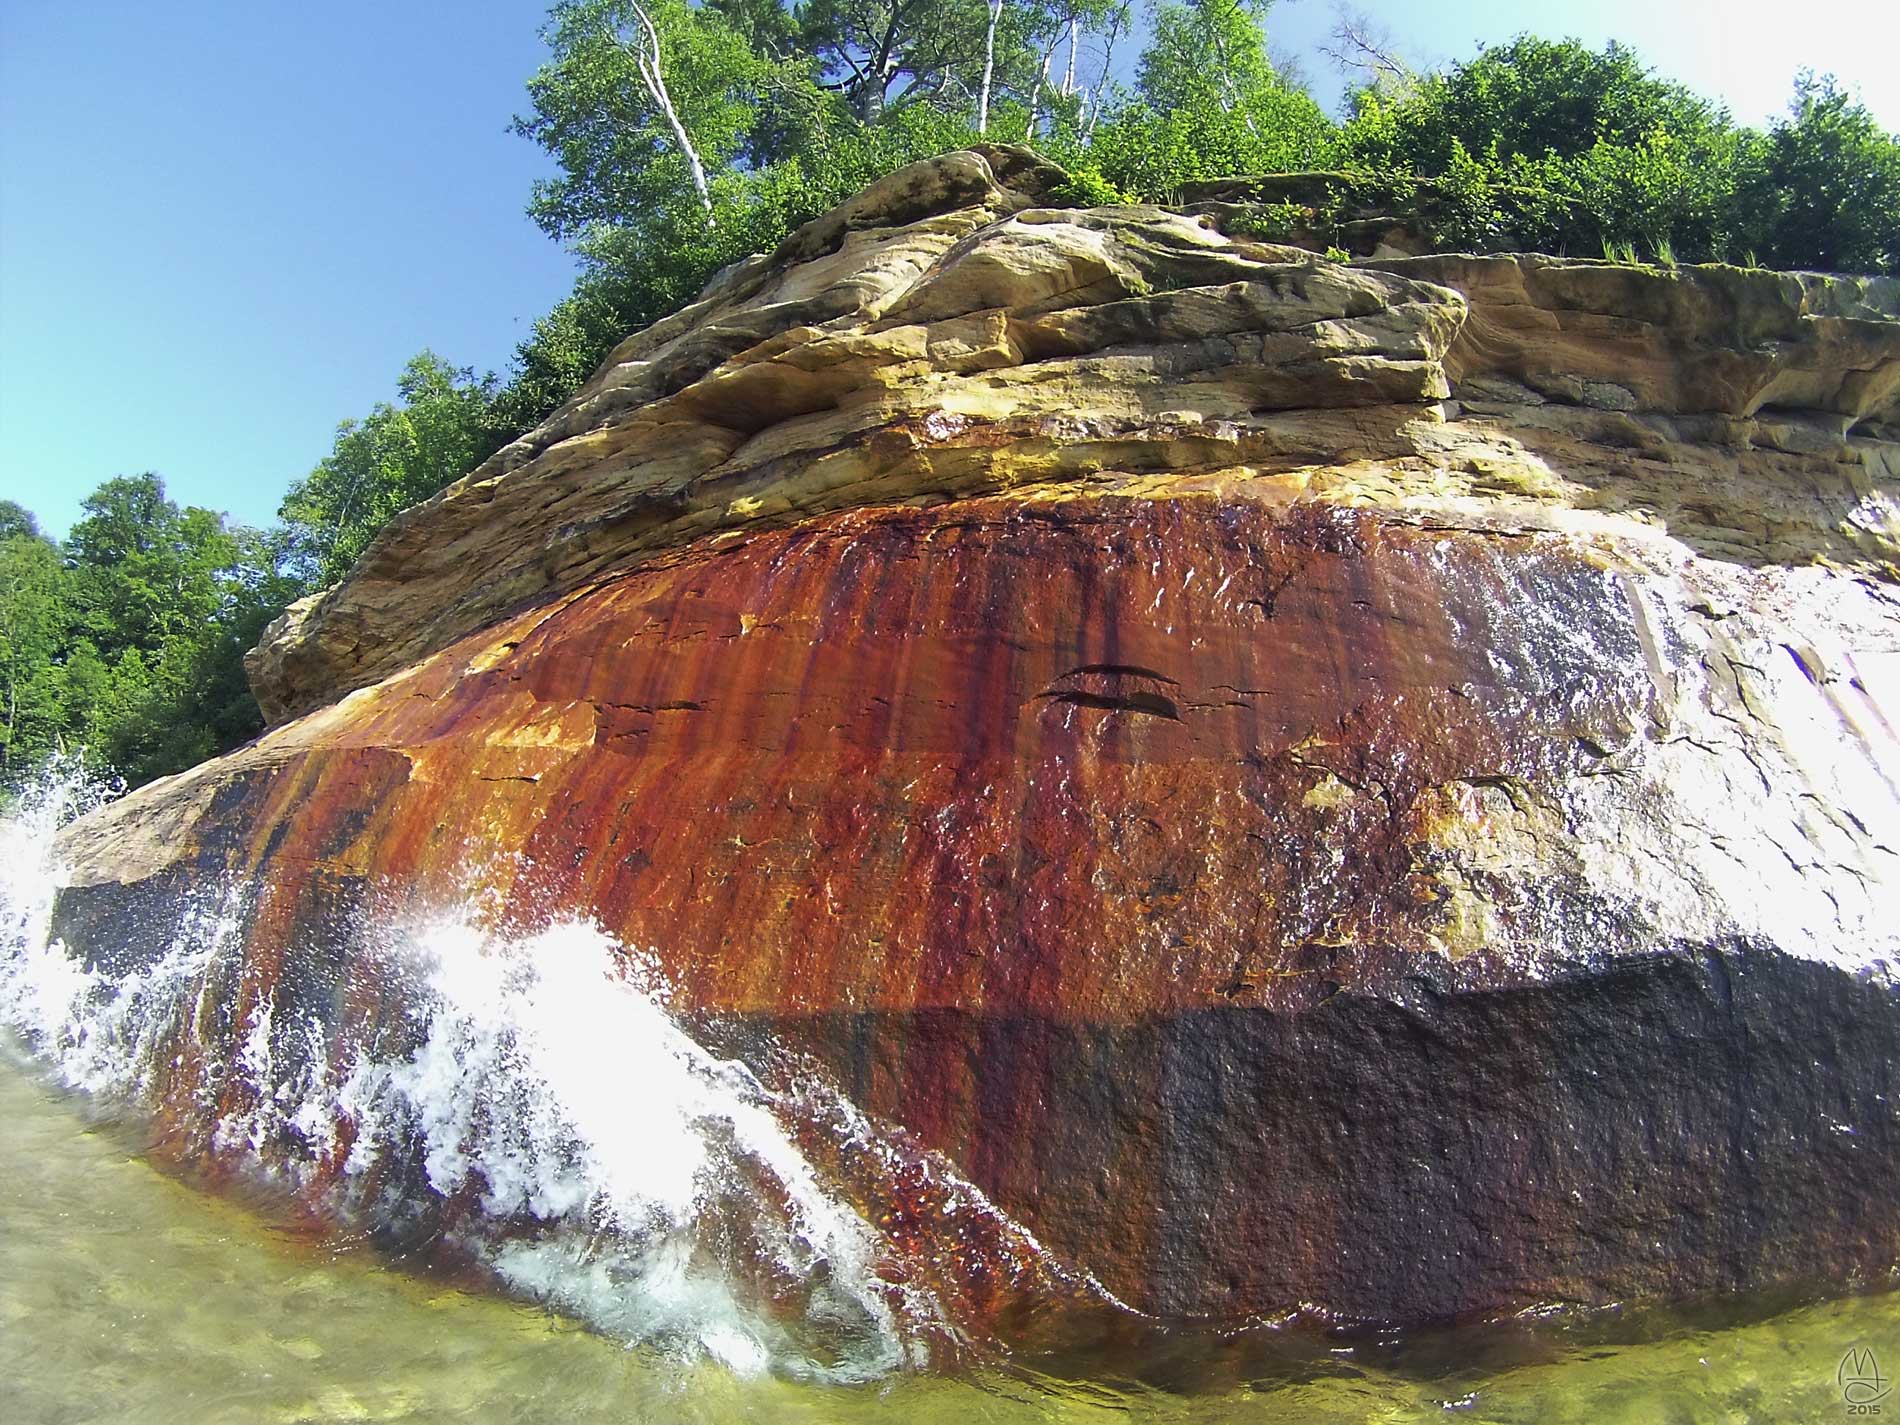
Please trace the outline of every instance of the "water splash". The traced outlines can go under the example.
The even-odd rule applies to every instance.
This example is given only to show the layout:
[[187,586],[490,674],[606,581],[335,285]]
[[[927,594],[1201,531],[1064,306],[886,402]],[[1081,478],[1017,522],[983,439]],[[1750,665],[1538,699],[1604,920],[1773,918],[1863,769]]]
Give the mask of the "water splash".
[[[515,940],[452,919],[422,927],[408,946],[427,976],[427,1034],[417,1051],[401,1061],[359,1059],[334,1099],[356,1127],[347,1169],[357,1174],[409,1143],[420,1145],[429,1186],[445,1199],[476,1190],[487,1220],[562,1224],[572,1230],[506,1238],[488,1256],[503,1279],[633,1340],[694,1343],[742,1374],[779,1367],[836,1378],[879,1375],[908,1363],[907,1333],[937,1315],[926,1297],[895,1302],[876,1272],[883,1247],[868,1222],[824,1188],[774,1112],[774,1099],[744,1065],[710,1055],[665,1012],[662,987],[596,927],[572,920]],[[795,1332],[747,1303],[761,1298],[794,1313],[803,1330]]]
[[602,1330],[681,1358],[710,1355],[739,1374],[776,1373],[835,1381],[870,1379],[924,1361],[930,1340],[954,1336],[931,1293],[890,1269],[888,1245],[860,1212],[822,1181],[786,1125],[799,1119],[741,1063],[709,1053],[666,1010],[666,990],[649,963],[578,919],[511,935],[469,907],[381,928],[369,961],[376,1021],[330,1022],[247,976],[243,940],[252,907],[241,887],[205,895],[129,966],[83,965],[48,933],[60,876],[53,854],[56,827],[100,795],[72,776],[38,787],[0,828],[0,1018],[71,1087],[152,1112],[188,1094],[213,1117],[212,1145],[221,1161],[247,1163],[372,1229],[416,1213],[418,1195],[460,1252],[482,1263],[510,1288],[583,1317]]
[[12,952],[16,947],[44,943],[58,880],[54,873],[53,838],[61,827],[123,794],[123,783],[93,777],[80,754],[52,758],[37,778],[13,795],[0,788],[0,951]]

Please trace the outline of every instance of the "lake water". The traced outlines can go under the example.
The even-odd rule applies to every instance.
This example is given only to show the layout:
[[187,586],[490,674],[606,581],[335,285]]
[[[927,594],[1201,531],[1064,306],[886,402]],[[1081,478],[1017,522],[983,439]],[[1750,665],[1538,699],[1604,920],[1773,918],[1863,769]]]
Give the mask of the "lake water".
[[1667,1319],[1585,1326],[1542,1323],[1381,1343],[1264,1333],[1256,1341],[1185,1339],[1119,1364],[1128,1374],[1073,1378],[1034,1360],[962,1375],[899,1374],[865,1386],[821,1386],[764,1375],[744,1379],[713,1363],[684,1364],[619,1342],[546,1311],[452,1288],[378,1260],[370,1249],[304,1241],[250,1209],[196,1192],[145,1165],[126,1126],[89,1121],[81,1101],[42,1080],[11,1044],[0,1068],[0,1377],[8,1394],[0,1415],[17,1422],[606,1422],[630,1421],[1185,1422],[1509,1421],[1522,1422],[1828,1421],[1848,1418],[1836,1374],[1847,1350],[1866,1345],[1889,1372],[1900,1365],[1900,1296],[1888,1294],[1807,1306],[1757,1321],[1707,1330]]

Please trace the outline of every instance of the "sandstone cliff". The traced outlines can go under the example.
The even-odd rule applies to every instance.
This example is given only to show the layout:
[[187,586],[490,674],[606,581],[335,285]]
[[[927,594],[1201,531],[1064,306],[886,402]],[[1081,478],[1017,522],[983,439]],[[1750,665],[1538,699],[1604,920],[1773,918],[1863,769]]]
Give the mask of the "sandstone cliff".
[[[1054,1254],[1141,1311],[1235,1319],[1297,1305],[1396,1322],[1743,1288],[1883,1282],[1899,1260],[1900,630],[1900,283],[1719,268],[1650,269],[1532,257],[1427,256],[1340,264],[1221,231],[1233,212],[1050,206],[1059,175],[1025,152],[997,149],[918,164],[717,280],[695,306],[625,340],[569,407],[385,531],[344,584],[291,610],[253,655],[253,680],[277,727],[251,747],[136,794],[71,828],[61,927],[95,961],[136,962],[197,888],[232,877],[254,887],[222,1027],[193,1026],[155,1086],[181,1155],[218,1156],[204,1119],[244,1098],[213,1071],[263,1005],[320,1018],[339,1063],[390,1011],[353,990],[371,954],[362,913],[485,895],[521,924],[579,911],[656,958],[682,1014],[768,1079],[821,1070],[862,1109],[956,1167]],[[267,1153],[312,1156],[288,1131]]]

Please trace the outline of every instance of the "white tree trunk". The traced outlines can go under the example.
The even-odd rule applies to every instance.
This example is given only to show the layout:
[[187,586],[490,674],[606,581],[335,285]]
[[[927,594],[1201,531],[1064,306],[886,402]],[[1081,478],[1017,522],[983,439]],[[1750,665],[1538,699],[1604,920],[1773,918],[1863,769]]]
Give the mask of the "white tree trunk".
[[979,98],[977,127],[979,136],[986,136],[994,68],[995,39],[1004,0],[990,0],[984,64]]
[[1040,70],[1033,84],[1029,104],[1029,116],[1025,139],[1025,143],[1033,145],[1039,120],[1039,106],[1042,86],[1047,80],[1053,53],[1053,46],[1051,52],[1045,53]]
[[1079,40],[1079,17],[1072,15],[1069,21],[1066,66],[1061,93],[1066,98],[1074,94],[1077,56],[1077,48]]
[[[1219,66],[1219,90],[1217,97],[1224,112],[1231,114],[1240,104],[1240,97],[1226,49],[1217,32],[1210,32]],[[1247,130],[1257,138],[1258,131],[1251,114],[1243,110],[1242,117]]]
[[1124,14],[1117,12],[1113,17],[1106,41],[1102,69],[1092,95],[1088,117],[1082,133],[1082,141],[1085,147],[1091,142],[1102,109],[1104,92],[1111,73],[1115,47],[1120,34]]
[[990,130],[990,80],[996,77],[996,24],[1003,15],[1003,0],[990,0],[990,30],[982,38],[982,88],[977,94],[977,133],[982,136]]
[[694,189],[705,212],[708,228],[715,226],[714,210],[705,169],[667,90],[663,74],[660,38],[648,12],[637,0],[633,0],[633,9],[644,30],[647,48],[635,53],[636,66],[650,98],[671,129],[674,139],[687,163]]

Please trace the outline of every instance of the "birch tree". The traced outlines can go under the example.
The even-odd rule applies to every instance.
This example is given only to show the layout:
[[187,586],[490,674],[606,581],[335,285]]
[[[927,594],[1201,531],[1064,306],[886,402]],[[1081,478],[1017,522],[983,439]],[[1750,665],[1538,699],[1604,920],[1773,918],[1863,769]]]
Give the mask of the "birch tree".
[[1263,91],[1279,87],[1266,54],[1261,18],[1267,6],[1247,4],[1247,0],[1190,0],[1162,5],[1155,11],[1153,37],[1138,69],[1138,86],[1144,101],[1162,113],[1212,102],[1223,112],[1248,121],[1250,101]]
[[1110,81],[1117,43],[1128,23],[1129,11],[1125,4],[1115,5],[1110,14],[1099,75],[1086,105],[1081,126],[1081,140],[1085,147],[1091,144],[1100,120],[1107,87]]
[[4,681],[4,706],[0,711],[0,790],[5,788],[25,768],[56,745],[60,727],[54,689],[58,642],[65,620],[61,594],[62,569],[57,548],[40,534],[32,517],[15,502],[0,500],[0,680]]
[[[1126,0],[1045,0],[1032,22],[1032,34],[1040,52],[1032,76],[1028,101],[1030,114],[1025,136],[1033,143],[1043,118],[1042,101],[1046,92],[1069,102],[1082,95],[1069,109],[1068,117],[1075,135],[1082,134],[1089,101],[1078,78],[1084,38],[1107,29],[1109,33],[1097,95],[1107,81],[1115,35],[1127,20]],[[1058,52],[1064,57],[1060,83],[1052,83],[1051,72]]]
[[1039,108],[1042,90],[1047,81],[1053,50],[1053,45],[1042,54],[1028,100],[1028,116],[1025,137],[1025,143],[1033,144],[1039,120]]
[[687,166],[693,187],[705,214],[708,227],[715,226],[714,207],[704,165],[669,93],[664,74],[664,57],[659,33],[647,9],[637,0],[628,0],[639,31],[632,37],[615,36],[616,42],[632,51],[637,72],[651,102],[664,119]]
[[738,27],[717,10],[679,0],[564,0],[553,9],[543,33],[552,56],[528,83],[534,113],[515,121],[516,131],[537,141],[559,164],[561,176],[536,183],[529,212],[550,235],[571,243],[601,224],[620,225],[685,204],[707,225],[714,220],[719,181],[744,157],[761,118],[769,74],[783,66],[753,46]]
[[989,0],[988,23],[986,28],[984,60],[979,97],[977,131],[979,135],[987,135],[990,105],[995,66],[997,28],[1002,15],[1004,0]]
[[999,63],[998,47],[1010,38],[1005,9],[994,0],[808,0],[797,11],[801,44],[819,66],[821,86],[843,95],[853,115],[865,123],[878,123],[888,110],[923,103],[940,103],[957,94],[978,93],[979,119],[986,124],[985,80],[993,82]]
[[1348,79],[1388,94],[1402,96],[1410,93],[1417,87],[1418,75],[1401,54],[1389,30],[1362,10],[1350,7],[1342,2],[1334,5],[1334,25],[1327,43],[1320,46],[1319,51]]

